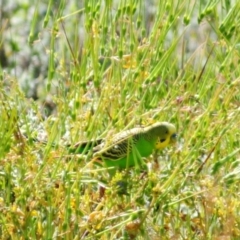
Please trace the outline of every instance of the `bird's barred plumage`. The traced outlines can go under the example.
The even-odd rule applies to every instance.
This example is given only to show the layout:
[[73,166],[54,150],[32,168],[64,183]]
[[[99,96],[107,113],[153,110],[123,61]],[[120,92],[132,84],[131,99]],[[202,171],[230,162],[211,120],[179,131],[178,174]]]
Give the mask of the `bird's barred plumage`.
[[140,137],[141,136],[141,132],[140,128],[135,128],[117,134],[110,140],[106,142],[101,143],[101,144],[94,148],[95,156],[101,154],[103,158],[106,158],[112,160],[112,161],[117,160],[122,157],[126,156],[126,154],[132,150],[132,148]]

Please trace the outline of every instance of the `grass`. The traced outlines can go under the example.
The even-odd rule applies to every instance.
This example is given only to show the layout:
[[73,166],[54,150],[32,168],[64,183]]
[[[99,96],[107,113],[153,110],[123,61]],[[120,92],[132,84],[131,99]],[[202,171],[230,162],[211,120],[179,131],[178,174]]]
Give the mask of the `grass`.
[[[21,49],[25,52],[27,48],[18,37],[9,37],[7,25],[2,25],[1,32],[6,34],[1,37],[0,47],[7,49],[8,65],[1,69],[1,83],[0,173],[0,239],[212,239],[217,240],[240,239],[239,167],[240,145],[239,122],[240,87],[239,70],[239,1],[233,1],[171,1],[149,8],[146,1],[87,1],[83,4],[71,0],[67,5],[61,0],[58,5],[50,1],[48,6],[39,1],[35,6],[27,3],[14,12],[18,18],[23,18],[23,11],[33,14],[30,19],[24,15],[29,36],[30,65],[18,75],[18,66],[22,66],[18,59]],[[145,177],[133,168],[129,174],[129,195],[118,195],[114,183],[126,175],[120,173],[111,180],[106,173],[106,169],[91,166],[89,156],[70,155],[64,144],[102,137],[110,138],[113,134],[140,124],[148,124],[155,121],[169,121],[176,125],[178,132],[178,143],[147,159],[157,158],[159,164],[153,164],[150,172]],[[36,100],[27,98],[31,83],[38,79]],[[32,138],[47,139],[47,144],[24,139],[23,133]],[[99,185],[107,186],[105,198],[99,199]],[[39,65],[34,61],[33,55],[42,60]]]

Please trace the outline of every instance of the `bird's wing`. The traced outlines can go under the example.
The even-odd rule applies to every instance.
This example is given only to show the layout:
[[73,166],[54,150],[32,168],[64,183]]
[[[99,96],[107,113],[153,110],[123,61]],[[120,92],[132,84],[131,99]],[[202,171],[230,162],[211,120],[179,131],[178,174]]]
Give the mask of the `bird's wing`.
[[143,128],[134,128],[129,130],[121,132],[113,136],[113,138],[109,141],[99,145],[95,148],[94,147],[95,156],[101,156],[108,159],[113,161],[117,161],[119,159],[127,156],[127,154],[131,152],[134,145],[143,131]]

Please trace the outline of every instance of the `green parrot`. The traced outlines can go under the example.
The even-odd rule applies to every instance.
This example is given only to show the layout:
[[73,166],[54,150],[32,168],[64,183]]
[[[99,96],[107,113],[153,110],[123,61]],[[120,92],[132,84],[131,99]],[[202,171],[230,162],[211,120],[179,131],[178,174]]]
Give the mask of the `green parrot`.
[[158,122],[149,126],[143,127],[139,127],[124,131],[117,134],[106,140],[100,139],[84,142],[77,143],[73,149],[71,149],[72,153],[74,148],[78,152],[86,153],[90,149],[92,148],[93,154],[93,162],[99,165],[107,167],[112,167],[118,170],[129,168],[135,166],[142,166],[144,163],[143,158],[149,156],[156,150],[164,148],[170,144],[175,143],[177,138],[176,129],[174,125],[170,123],[166,122]]

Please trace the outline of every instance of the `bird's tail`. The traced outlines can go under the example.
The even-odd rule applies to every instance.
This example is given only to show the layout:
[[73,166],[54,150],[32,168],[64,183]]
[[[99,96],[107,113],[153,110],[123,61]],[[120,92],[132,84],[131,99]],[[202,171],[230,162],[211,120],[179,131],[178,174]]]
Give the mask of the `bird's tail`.
[[[71,144],[67,144],[61,147],[65,147],[68,149],[69,153],[74,154],[88,154],[92,149],[100,144],[105,140],[103,139],[94,139],[96,140],[85,141],[81,141],[73,145]],[[42,140],[37,139],[39,138],[35,138],[24,135],[27,140],[27,141],[31,142],[38,143],[45,145],[49,144],[48,143],[48,141]],[[55,143],[51,143],[52,148],[53,147],[56,147],[56,145]]]

